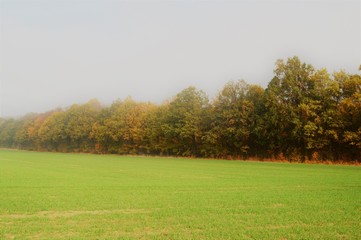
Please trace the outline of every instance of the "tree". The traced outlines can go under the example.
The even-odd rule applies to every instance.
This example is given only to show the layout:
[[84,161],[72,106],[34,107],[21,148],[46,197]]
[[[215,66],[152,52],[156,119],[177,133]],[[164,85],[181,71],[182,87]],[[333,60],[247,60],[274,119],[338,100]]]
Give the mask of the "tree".
[[35,116],[34,114],[28,114],[19,120],[20,124],[18,125],[20,125],[17,131],[16,132],[14,140],[16,143],[17,147],[24,149],[32,149],[33,144],[32,140],[33,130],[33,124]]
[[20,121],[13,119],[9,118],[11,119],[0,119],[0,146],[4,147],[9,148],[15,147],[15,136],[17,131],[20,126]]
[[265,92],[265,104],[267,111],[265,115],[266,131],[268,133],[269,147],[270,153],[276,157],[280,154],[285,155],[288,159],[293,157],[297,160],[300,155],[303,162],[306,156],[307,144],[305,132],[305,127],[307,124],[307,117],[304,113],[308,111],[307,106],[311,103],[312,99],[311,93],[314,86],[314,82],[312,76],[314,72],[314,68],[310,64],[303,63],[296,57],[287,59],[287,63],[280,59],[276,63],[276,67],[274,71],[275,76],[269,84]]
[[144,130],[143,134],[144,146],[148,154],[167,155],[171,155],[172,150],[168,140],[166,136],[166,133],[168,129],[167,119],[167,115],[169,110],[169,103],[165,103],[160,106],[154,106],[150,108],[144,120]]
[[98,147],[103,151],[108,151],[114,153],[119,153],[123,154],[128,153],[133,154],[146,153],[147,151],[145,147],[144,123],[147,115],[154,107],[154,105],[147,103],[137,103],[129,97],[123,101],[117,101],[112,104],[110,108],[105,110],[102,115],[102,118],[93,124],[91,135],[92,139],[96,139]]
[[101,106],[98,100],[94,99],[82,105],[78,105],[74,104],[64,113],[64,132],[67,137],[67,141],[68,145],[72,151],[91,151],[94,147],[94,143],[95,142],[91,141],[90,134],[91,133],[93,124],[96,122],[97,116],[101,109]]
[[68,144],[69,140],[64,129],[65,127],[65,113],[61,109],[57,109],[50,114],[44,121],[40,127],[38,132],[39,138],[43,148],[50,151],[68,151]]
[[342,155],[347,158],[351,160],[360,159],[361,155],[361,75],[348,75],[341,72],[335,76],[336,80],[340,83],[341,89],[341,100],[338,106],[339,115],[341,119],[342,133],[339,139],[342,146],[343,151]]
[[173,154],[187,156],[200,156],[202,144],[202,139],[204,132],[203,124],[205,112],[207,111],[209,105],[209,101],[205,93],[196,89],[195,87],[189,87],[177,94],[173,101],[170,102],[168,111],[165,122],[162,128],[169,145],[173,152]]
[[246,157],[249,151],[250,145],[251,128],[254,127],[255,121],[254,113],[255,109],[256,97],[258,89],[254,86],[250,87],[244,80],[240,81],[232,81],[227,83],[214,102],[213,113],[212,129],[210,130],[210,134],[214,139],[215,148],[219,154],[223,156]]
[[246,95],[246,99],[250,102],[252,106],[252,110],[249,114],[249,121],[248,125],[250,133],[249,139],[248,140],[248,144],[250,148],[249,153],[250,155],[258,158],[265,156],[264,151],[264,130],[263,132],[264,121],[263,117],[265,112],[264,97],[264,90],[261,86],[257,85],[249,85],[248,90]]

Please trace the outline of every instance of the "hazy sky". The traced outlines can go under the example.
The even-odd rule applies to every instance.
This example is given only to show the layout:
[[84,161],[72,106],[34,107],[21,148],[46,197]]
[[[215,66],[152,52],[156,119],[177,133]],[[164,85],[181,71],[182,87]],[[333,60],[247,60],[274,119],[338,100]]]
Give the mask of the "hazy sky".
[[67,106],[73,103],[83,103],[92,98],[97,98],[106,105],[119,98],[123,99],[129,95],[138,101],[149,101],[159,103],[170,98],[183,89],[191,85],[203,90],[212,98],[229,80],[243,79],[249,82],[266,87],[273,75],[274,64],[277,59],[297,55],[304,61],[312,64],[317,68],[325,67],[331,71],[342,69],[355,74],[361,61],[361,1],[147,1],[143,2],[99,0],[89,1],[28,1],[0,0],[0,116],[18,116],[30,112],[43,112],[54,108]]

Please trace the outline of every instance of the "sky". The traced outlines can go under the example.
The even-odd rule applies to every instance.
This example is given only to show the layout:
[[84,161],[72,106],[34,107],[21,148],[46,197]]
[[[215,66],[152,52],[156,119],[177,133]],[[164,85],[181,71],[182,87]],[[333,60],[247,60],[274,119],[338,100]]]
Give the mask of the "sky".
[[342,69],[350,73],[359,73],[358,67],[361,63],[361,1],[322,1],[256,1],[137,1],[91,0],[34,1],[0,0],[0,117],[18,117],[30,112],[43,112],[59,107],[66,107],[75,103],[84,103],[91,99],[96,98],[104,104],[130,96],[137,101],[147,101],[158,103],[168,100],[187,87],[194,86],[206,92],[212,100],[227,81],[243,79],[251,84],[258,84],[265,88],[273,76],[274,65],[277,59],[285,59],[296,55],[303,61],[311,64],[316,68],[327,68],[331,73]]

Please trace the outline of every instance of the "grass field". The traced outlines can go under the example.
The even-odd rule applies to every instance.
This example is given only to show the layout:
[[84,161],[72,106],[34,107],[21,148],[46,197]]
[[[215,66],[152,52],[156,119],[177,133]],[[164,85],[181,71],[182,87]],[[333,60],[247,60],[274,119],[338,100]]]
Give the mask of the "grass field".
[[361,168],[354,166],[340,166],[253,162],[120,156],[107,155],[69,154],[0,150],[0,239],[361,239]]

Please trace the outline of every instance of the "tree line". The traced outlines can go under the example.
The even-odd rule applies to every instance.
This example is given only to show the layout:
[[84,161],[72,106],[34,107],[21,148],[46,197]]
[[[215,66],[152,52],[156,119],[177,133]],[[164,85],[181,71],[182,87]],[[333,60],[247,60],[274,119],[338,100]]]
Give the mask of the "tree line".
[[301,62],[297,56],[286,60],[278,60],[275,65],[274,76],[265,89],[257,85],[249,84],[242,80],[228,82],[211,102],[204,92],[193,87],[186,88],[170,100],[162,104],[155,104],[135,101],[130,98],[115,101],[109,106],[103,106],[95,99],[81,105],[75,104],[65,109],[57,109],[44,113],[26,115],[20,118],[0,118],[0,146],[4,148],[14,148],[42,151],[80,152],[127,154],[138,154],[172,156],[185,156],[236,159],[254,158],[299,161],[360,161],[361,155],[361,75],[348,73],[341,71],[331,74],[325,69],[315,69],[312,65]]

